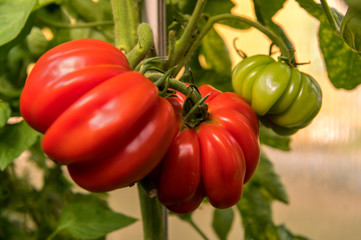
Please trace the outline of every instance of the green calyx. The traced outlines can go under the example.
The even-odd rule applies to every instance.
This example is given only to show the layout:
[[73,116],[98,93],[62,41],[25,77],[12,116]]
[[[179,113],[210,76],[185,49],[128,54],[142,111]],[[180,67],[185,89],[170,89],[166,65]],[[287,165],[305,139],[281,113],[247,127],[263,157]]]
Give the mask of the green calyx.
[[[199,91],[195,85],[190,84],[188,85],[182,82],[171,77],[172,72],[176,68],[170,68],[167,72],[163,73],[158,68],[149,66],[147,64],[141,68],[140,67],[140,71],[157,86],[160,91],[160,96],[165,98],[175,96],[175,92],[179,92],[186,96],[186,98],[183,104],[182,114],[183,118],[182,120],[183,124],[190,128],[194,128],[204,121],[208,119],[208,106],[205,102],[209,95],[202,97]],[[141,71],[145,69],[145,73]]]
[[[183,106],[183,111],[182,113],[184,117],[183,121],[185,125],[189,128],[194,128],[198,126],[201,123],[208,119],[209,114],[208,113],[208,105],[204,103],[209,96],[211,94],[208,94],[197,102],[193,103],[191,98],[187,97]],[[194,90],[197,91],[199,90]]]

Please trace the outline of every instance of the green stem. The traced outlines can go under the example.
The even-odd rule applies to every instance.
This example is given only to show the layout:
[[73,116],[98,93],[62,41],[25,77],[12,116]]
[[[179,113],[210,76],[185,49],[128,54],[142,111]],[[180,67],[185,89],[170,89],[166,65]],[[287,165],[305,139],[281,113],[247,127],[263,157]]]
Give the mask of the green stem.
[[257,29],[267,36],[270,40],[278,46],[283,56],[289,59],[291,59],[293,55],[293,49],[290,49],[285,42],[270,30],[261,24],[257,22],[244,17],[230,14],[221,14],[209,18],[206,24],[202,30],[192,44],[191,48],[189,49],[184,58],[180,60],[178,67],[174,72],[176,75],[179,71],[189,60],[201,43],[202,40],[205,36],[212,28],[214,24],[221,21],[228,20],[232,20],[241,22],[249,25]]
[[[201,96],[197,91],[192,90],[192,88],[182,82],[170,77],[168,81],[168,87],[172,89],[180,92],[186,96],[189,96],[194,104],[200,101],[202,97]],[[156,72],[147,72],[145,75],[147,78],[154,82],[155,82],[160,79],[163,75],[162,73]]]
[[321,4],[324,11],[324,13],[325,13],[329,23],[330,23],[332,29],[339,35],[340,31],[339,23],[334,17],[330,9],[326,0],[321,0]]
[[143,224],[144,240],[167,240],[167,228],[165,218],[165,211],[162,205],[161,205],[156,197],[151,198],[143,186],[141,182],[137,184],[138,186],[138,191],[141,208]]
[[137,42],[137,28],[138,22],[137,9],[135,5],[133,0],[111,0],[112,9],[115,28],[115,46],[120,49],[126,52],[130,51],[135,45]]
[[197,28],[197,25],[202,14],[207,1],[208,0],[198,0],[194,10],[190,19],[181,37],[176,41],[174,46],[174,50],[170,49],[172,50],[170,54],[169,59],[166,63],[166,68],[168,68],[174,66],[178,59],[182,56],[183,56],[189,47],[194,33]]
[[146,56],[154,45],[154,40],[152,31],[151,27],[147,24],[143,23],[138,26],[138,36],[139,38],[137,43],[131,51],[127,54],[126,55],[128,60],[130,64],[133,68],[138,65],[142,59]]
[[[193,115],[204,103],[208,97],[209,97],[210,93],[204,97],[194,104],[194,105],[189,111],[184,118],[184,122],[189,122],[189,121]],[[207,118],[208,114],[206,114],[205,119]],[[207,112],[208,108],[208,106],[206,109]]]
[[199,225],[196,225],[194,221],[191,219],[189,222],[189,223],[196,231],[197,232],[201,235],[204,240],[208,240],[208,238],[198,226]]

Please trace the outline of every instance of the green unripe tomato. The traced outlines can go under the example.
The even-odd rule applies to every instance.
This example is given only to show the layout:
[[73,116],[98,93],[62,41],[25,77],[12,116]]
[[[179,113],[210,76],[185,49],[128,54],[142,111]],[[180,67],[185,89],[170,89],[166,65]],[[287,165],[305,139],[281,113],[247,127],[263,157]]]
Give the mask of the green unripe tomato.
[[235,92],[245,98],[251,105],[253,109],[258,115],[263,123],[278,133],[284,135],[289,135],[294,133],[299,129],[305,127],[310,123],[320,110],[322,101],[322,95],[321,90],[315,79],[309,75],[298,70],[282,62],[275,61],[272,57],[265,55],[257,55],[243,59],[234,69],[232,76],[232,85]]

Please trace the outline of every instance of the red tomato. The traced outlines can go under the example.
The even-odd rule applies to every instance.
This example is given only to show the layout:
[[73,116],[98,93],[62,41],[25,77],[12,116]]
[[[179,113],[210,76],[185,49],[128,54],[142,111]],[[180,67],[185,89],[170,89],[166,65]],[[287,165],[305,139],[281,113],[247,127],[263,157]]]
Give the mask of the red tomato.
[[[207,99],[209,118],[191,130],[181,122],[184,120],[180,117],[180,130],[158,170],[159,176],[157,183],[158,196],[160,201],[169,209],[178,213],[187,213],[196,209],[205,195],[215,208],[227,208],[233,206],[241,199],[243,184],[247,182],[253,174],[258,164],[260,152],[258,137],[258,118],[246,101],[236,93],[223,93],[208,85],[199,87],[202,97],[210,93]],[[181,116],[179,105],[184,103],[184,97],[173,97],[169,99],[178,115]]]
[[131,71],[129,64],[123,53],[110,44],[97,40],[83,39],[66,43],[51,50],[42,56],[36,64],[27,81],[21,97],[21,111],[25,120],[34,128],[44,133],[42,145],[44,151],[50,158],[59,163],[67,165],[70,175],[76,183],[87,190],[99,192],[107,191],[132,185],[146,176],[157,166],[166,153],[176,133],[176,117],[171,104],[159,96],[159,92],[156,86],[148,79],[140,73]]

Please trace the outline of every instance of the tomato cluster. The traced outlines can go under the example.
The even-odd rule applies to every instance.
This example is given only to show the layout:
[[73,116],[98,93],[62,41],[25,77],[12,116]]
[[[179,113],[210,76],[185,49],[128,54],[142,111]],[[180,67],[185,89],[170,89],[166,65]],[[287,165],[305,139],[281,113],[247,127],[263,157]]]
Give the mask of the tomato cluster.
[[[165,99],[161,97],[157,86],[142,74],[132,70],[124,54],[113,46],[100,40],[82,39],[62,44],[45,53],[38,61],[29,75],[20,99],[20,109],[23,116],[30,126],[44,134],[42,145],[44,152],[54,161],[66,165],[73,180],[80,186],[90,191],[103,192],[132,185],[148,176],[153,176],[152,182],[158,191],[158,198],[166,207],[178,213],[190,212],[197,208],[205,196],[215,208],[227,208],[237,203],[241,197],[243,185],[251,178],[259,162],[260,148],[258,139],[259,129],[257,116],[245,99],[237,94],[228,92],[223,93],[208,85],[200,86],[198,96],[210,95],[202,106],[204,116],[196,125],[190,125],[191,119],[185,119],[184,105],[188,98],[179,92]],[[198,90],[185,86],[192,91]]]
[[247,57],[234,68],[232,78],[232,84],[235,92],[244,97],[251,105],[254,111],[259,115],[262,122],[280,134],[289,135],[308,125],[318,113],[321,107],[322,99],[322,95],[321,90],[316,80],[309,75],[289,66],[285,63],[281,62],[276,62],[272,57],[265,55],[256,55],[251,57]]

